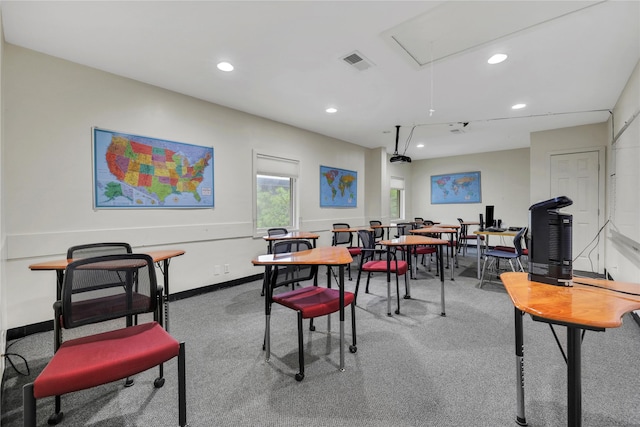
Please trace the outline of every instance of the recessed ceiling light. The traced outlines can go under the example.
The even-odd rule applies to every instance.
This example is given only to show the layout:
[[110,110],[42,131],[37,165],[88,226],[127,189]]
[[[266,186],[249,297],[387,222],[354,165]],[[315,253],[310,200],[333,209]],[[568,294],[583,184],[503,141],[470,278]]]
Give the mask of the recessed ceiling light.
[[222,71],[229,72],[234,70],[234,69],[233,65],[227,62],[221,62],[217,64],[217,68]]
[[507,59],[507,56],[508,55],[499,53],[500,54],[496,54],[489,58],[487,62],[490,64],[497,64],[502,62]]
[[418,148],[423,148],[424,146],[424,144],[422,143],[420,143],[415,146]]
[[326,112],[332,114],[337,112],[337,109],[333,107],[330,107],[325,110]]
[[515,110],[525,108],[526,106],[526,104],[522,103],[518,103],[520,104],[516,104],[511,107],[511,108]]

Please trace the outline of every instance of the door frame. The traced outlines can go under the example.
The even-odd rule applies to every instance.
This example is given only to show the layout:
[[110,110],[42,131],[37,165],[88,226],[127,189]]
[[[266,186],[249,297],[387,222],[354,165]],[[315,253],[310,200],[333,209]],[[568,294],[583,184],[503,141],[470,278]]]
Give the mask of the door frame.
[[[606,146],[594,146],[590,147],[572,148],[547,152],[547,162],[549,174],[548,179],[549,183],[547,188],[549,199],[551,196],[551,164],[552,156],[559,155],[574,154],[597,151],[598,153],[598,202],[597,229],[601,230],[606,221],[609,213],[605,210],[606,190],[606,171],[607,167],[606,156]],[[601,233],[601,238],[598,240],[597,249],[598,254],[597,273],[604,274],[605,257],[605,241],[606,236]]]

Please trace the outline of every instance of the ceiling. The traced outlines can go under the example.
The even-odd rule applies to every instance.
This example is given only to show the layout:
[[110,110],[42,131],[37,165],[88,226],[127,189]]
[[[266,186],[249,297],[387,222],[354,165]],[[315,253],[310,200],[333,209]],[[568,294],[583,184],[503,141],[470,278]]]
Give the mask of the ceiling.
[[[527,147],[530,132],[605,122],[640,57],[640,1],[628,1],[180,1],[0,1],[6,42],[369,148],[384,147],[390,155],[395,149],[396,125],[401,125],[398,150],[414,160]],[[486,59],[498,52],[508,54],[507,61],[491,66]],[[216,64],[223,60],[233,63],[235,70],[229,73],[218,71]],[[355,53],[363,60],[353,65],[343,59]],[[527,108],[511,110],[515,103],[527,103]],[[325,113],[327,107],[338,108],[335,114]]]

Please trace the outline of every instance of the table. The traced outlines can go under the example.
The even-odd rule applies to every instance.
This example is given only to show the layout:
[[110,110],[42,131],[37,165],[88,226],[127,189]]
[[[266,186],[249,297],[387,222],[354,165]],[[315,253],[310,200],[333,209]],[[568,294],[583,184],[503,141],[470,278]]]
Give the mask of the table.
[[395,228],[396,226],[396,224],[383,224],[379,225],[371,225],[370,227],[371,229],[375,229],[379,228],[386,229],[387,239],[389,239],[390,233],[390,228]]
[[[485,236],[485,250],[488,248],[489,236],[498,236],[515,237],[519,231],[511,231],[507,230],[502,232],[482,230],[475,230],[473,234]],[[481,277],[481,255],[480,240],[476,243],[477,245],[477,278],[480,279]]]
[[518,387],[517,388],[517,424],[526,425],[524,398],[523,346],[523,325],[522,318],[525,313],[529,313],[533,320],[565,326],[567,330],[567,395],[568,427],[579,427],[582,423],[581,361],[581,333],[586,330],[603,331],[607,328],[619,327],[622,323],[621,317],[626,313],[640,308],[640,284],[636,284],[585,278],[573,278],[573,286],[568,287],[552,285],[529,281],[527,273],[517,272],[507,272],[500,275],[503,283],[514,305],[515,315],[515,337]]
[[[474,225],[480,225],[480,222],[476,221],[460,221],[461,228],[460,233],[460,237],[464,236],[468,235],[468,227]],[[467,248],[466,244],[463,249],[463,256],[467,255],[466,254],[466,246]],[[479,249],[479,242],[480,238],[479,237],[476,241],[477,249]],[[458,240],[458,247],[460,247],[462,243],[460,238]]]
[[[142,252],[151,256],[163,275],[164,306],[165,312],[165,321],[164,325],[166,330],[169,331],[169,308],[168,304],[169,296],[169,264],[171,259],[185,254],[185,250],[157,250],[153,251]],[[29,269],[35,271],[56,271],[57,279],[56,286],[56,296],[57,300],[61,300],[61,293],[65,270],[68,264],[74,260],[67,259],[56,260],[33,264],[29,265]]]
[[[458,263],[457,258],[457,248],[454,248],[454,236],[458,236],[458,229],[461,227],[458,225],[435,225],[431,226],[426,226],[420,229],[410,230],[410,233],[415,234],[442,234],[442,233],[450,235],[450,244],[451,258],[454,260],[456,267]],[[454,272],[452,267],[451,270],[451,280],[454,280]],[[449,252],[447,252],[447,268],[449,268]]]
[[316,242],[320,235],[315,233],[300,231],[293,231],[285,234],[269,236],[263,236],[263,239],[268,242],[268,253],[271,253],[273,244],[274,241],[283,240],[291,240],[302,239],[311,240],[314,248],[316,247]]
[[[411,255],[410,247],[420,245],[435,245],[438,249],[438,259],[440,272],[441,286],[441,316],[446,316],[445,311],[445,302],[444,279],[443,267],[442,246],[447,245],[448,241],[430,237],[415,235],[403,235],[394,239],[381,241],[380,244],[387,246],[387,267],[388,313],[391,313],[390,283],[391,279],[390,266],[390,251],[391,247],[406,247],[407,259],[409,270],[412,271]],[[410,289],[408,285],[406,299],[410,299]]]
[[[260,266],[265,266],[265,277],[269,277],[272,267],[276,266],[293,265],[323,265],[327,266],[327,281],[331,284],[331,266],[339,266],[340,308],[339,312],[340,320],[340,363],[339,370],[344,372],[344,268],[353,261],[353,260],[347,248],[338,246],[329,246],[291,253],[269,254],[261,255],[252,261],[253,265]],[[268,362],[270,358],[270,309],[269,298],[265,298],[265,341],[266,361]],[[271,280],[266,280],[267,286],[271,286]],[[271,290],[267,288],[268,296]]]

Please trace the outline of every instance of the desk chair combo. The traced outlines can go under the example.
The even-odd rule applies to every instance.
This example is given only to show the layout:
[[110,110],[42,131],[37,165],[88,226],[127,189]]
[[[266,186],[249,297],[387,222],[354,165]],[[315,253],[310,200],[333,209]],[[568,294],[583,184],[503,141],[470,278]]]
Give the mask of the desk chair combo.
[[[273,295],[274,288],[315,279],[318,269],[318,265],[290,265],[271,269],[269,291],[267,297],[267,316],[271,316],[271,306],[273,302],[298,312],[297,313],[299,372],[295,374],[296,381],[303,381],[305,375],[304,364],[303,319],[310,319],[310,331],[316,331],[313,322],[314,318],[331,314],[340,311],[339,289],[312,285]],[[274,246],[274,254],[279,246],[284,246],[287,250],[282,252],[297,252],[312,249],[311,243],[304,240],[278,241]],[[353,293],[344,291],[344,307],[351,304],[352,330],[353,343],[349,348],[353,354],[357,351],[356,343],[355,298]],[[270,350],[270,331],[269,326],[265,331],[263,350]]]
[[[384,228],[373,228],[374,238],[376,244],[380,241],[384,239]],[[370,220],[369,222],[370,226],[381,226],[382,222],[378,220]]]
[[[158,289],[152,257],[145,254],[121,254],[80,259],[67,265],[62,288],[62,298],[54,304],[54,322],[55,354],[33,383],[26,384],[23,388],[24,426],[36,426],[36,400],[55,395],[55,412],[49,419],[49,424],[54,425],[63,420],[60,395],[94,387],[126,378],[156,366],[160,366],[160,374],[153,383],[156,388],[162,387],[164,383],[162,364],[173,358],[178,357],[178,415],[180,427],[186,424],[185,346],[170,335],[162,326],[162,290]],[[127,326],[62,342],[62,329],[70,329],[127,317]],[[153,320],[131,327],[131,317],[153,312]]]
[[[362,243],[362,250],[355,292],[356,301],[362,272],[367,272],[367,279],[365,292],[369,294],[369,286],[371,274],[375,272],[394,273],[396,277],[397,305],[396,314],[400,314],[399,276],[404,274],[405,284],[405,292],[408,296],[408,277],[407,279],[408,263],[404,260],[398,261],[395,252],[388,252],[389,259],[380,259],[380,256],[376,260],[376,254],[380,255],[381,253],[387,254],[386,250],[376,248],[373,232],[366,230],[358,230],[359,236]],[[390,282],[387,282],[387,286],[388,316],[391,316],[390,300],[391,296],[390,286]]]
[[514,266],[513,261],[517,262],[517,264],[521,272],[525,272],[520,259],[523,255],[522,239],[524,234],[526,233],[527,227],[523,227],[513,238],[513,248],[493,249],[487,250],[484,255],[485,255],[482,270],[480,285],[482,288],[486,266],[488,260],[491,260],[490,267],[495,261],[497,270],[499,271],[499,260],[507,260],[511,267],[511,269],[514,273],[516,270]]
[[[349,252],[353,258],[360,256],[361,252],[361,247],[353,245],[353,235],[351,231],[346,231],[342,232],[333,232],[332,246],[346,245]],[[349,229],[351,228],[348,223],[333,223],[333,230],[342,229]],[[348,269],[348,276],[349,280],[352,280],[351,273],[351,267],[349,264]]]

